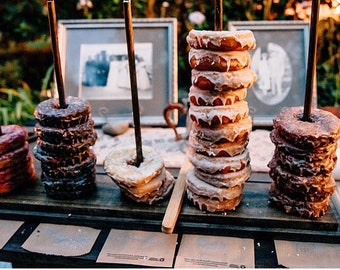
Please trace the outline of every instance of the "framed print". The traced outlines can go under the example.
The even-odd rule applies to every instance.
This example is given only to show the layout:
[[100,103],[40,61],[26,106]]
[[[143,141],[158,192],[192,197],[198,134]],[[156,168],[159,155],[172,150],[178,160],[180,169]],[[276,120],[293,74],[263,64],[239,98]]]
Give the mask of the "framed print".
[[[62,69],[66,95],[81,97],[89,101],[92,109],[92,116],[97,125],[107,121],[122,120],[132,122],[132,110],[131,91],[124,19],[101,19],[99,20],[59,20],[58,25],[59,41]],[[140,121],[142,125],[166,125],[162,112],[169,102],[177,102],[178,97],[177,80],[177,22],[175,18],[162,18],[160,19],[133,19],[133,26],[137,84],[140,110]],[[175,123],[178,121],[175,112],[172,116]]]
[[[228,25],[229,30],[252,30],[256,40],[256,48],[249,51],[252,58],[252,62],[250,68],[256,72],[257,76],[257,80],[254,84],[248,91],[247,99],[252,117],[254,126],[272,126],[272,120],[283,107],[303,106],[305,94],[308,51],[309,31],[309,24],[301,21],[230,21]],[[316,95],[313,95],[314,102],[316,105]]]

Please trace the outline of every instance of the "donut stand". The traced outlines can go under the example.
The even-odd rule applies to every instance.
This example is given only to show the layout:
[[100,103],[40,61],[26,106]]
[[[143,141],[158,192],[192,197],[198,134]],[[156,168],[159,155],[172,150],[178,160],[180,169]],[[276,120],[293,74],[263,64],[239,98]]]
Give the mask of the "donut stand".
[[[168,168],[176,180],[171,196],[152,205],[138,203],[124,196],[120,189],[104,171],[102,163],[98,162],[96,168],[96,191],[87,196],[73,200],[69,199],[58,200],[49,197],[39,179],[37,183],[0,196],[0,225],[3,220],[10,223],[8,237],[0,250],[0,261],[8,261],[19,267],[41,266],[45,268],[51,266],[68,267],[72,266],[83,267],[114,267],[139,266],[174,267],[179,259],[187,238],[201,237],[208,241],[209,237],[216,237],[213,242],[225,236],[231,241],[251,239],[250,245],[253,262],[249,264],[224,264],[223,267],[282,267],[279,257],[279,246],[274,246],[280,241],[288,241],[296,243],[311,242],[321,245],[329,245],[339,251],[340,235],[340,188],[336,188],[327,211],[321,218],[313,219],[289,215],[270,204],[268,200],[268,189],[272,180],[266,171],[254,171],[244,185],[242,203],[233,211],[211,213],[198,209],[185,196],[185,181],[186,175],[191,166],[186,155],[182,153],[179,167]],[[141,232],[164,241],[173,241],[168,247],[174,257],[167,265],[155,255],[147,263],[140,258],[131,261],[131,256],[119,262],[101,259],[102,251],[106,246],[122,239],[110,238],[114,231],[122,237],[136,231]],[[46,253],[37,249],[32,250],[24,244],[34,235],[56,228],[65,233],[75,228],[79,234],[81,230],[94,237],[88,250],[81,253]],[[142,134],[145,140],[155,141],[150,134],[165,131],[155,128],[141,128],[138,119],[138,96],[133,99],[134,105],[135,127],[129,129],[129,139],[135,138],[137,153],[142,161]],[[222,1],[216,1],[215,30],[222,29]],[[30,135],[28,139],[30,149],[32,152],[36,144],[36,137],[32,128],[28,128]],[[306,90],[305,115],[308,119],[310,104],[310,91]],[[58,83],[61,106],[65,98],[61,79]],[[38,176],[41,172],[41,162],[34,158],[34,166]],[[102,138],[111,139],[98,130],[99,142],[105,143]],[[172,131],[168,129],[171,138],[164,135],[164,139],[173,142]],[[312,67],[307,79],[312,81],[314,69]],[[130,1],[124,1],[125,11],[130,6]],[[261,135],[249,147],[260,143]],[[240,250],[246,251],[246,244],[242,244]],[[124,142],[124,134],[116,138]],[[131,22],[126,22],[128,27],[132,29]],[[0,232],[7,227],[1,224]],[[58,79],[61,71],[56,69]],[[234,249],[238,246],[231,242]],[[105,257],[114,257],[115,253]],[[176,161],[176,156],[171,157]],[[46,228],[46,223],[51,226]],[[313,67],[315,63],[309,63]]]

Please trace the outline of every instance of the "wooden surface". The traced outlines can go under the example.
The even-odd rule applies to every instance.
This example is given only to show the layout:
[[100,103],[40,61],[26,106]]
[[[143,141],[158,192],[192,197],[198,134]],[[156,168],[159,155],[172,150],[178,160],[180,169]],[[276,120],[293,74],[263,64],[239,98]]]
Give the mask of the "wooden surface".
[[[48,222],[52,223],[88,225],[97,228],[115,228],[140,229],[156,231],[161,231],[162,221],[170,199],[151,205],[138,204],[125,197],[111,179],[103,171],[101,166],[97,171],[97,191],[89,197],[72,201],[53,200],[46,196],[44,188],[40,182],[33,186],[27,187],[12,194],[0,196],[0,218],[21,220],[37,222]],[[339,216],[333,203],[325,216],[316,220],[311,220],[288,215],[268,204],[268,188],[271,181],[267,174],[253,173],[250,180],[245,184],[243,201],[236,210],[218,214],[202,212],[191,204],[185,196],[174,232],[241,236],[242,237],[264,237],[274,239],[303,239],[307,237],[311,240],[330,242],[340,240]],[[35,166],[39,171],[39,165],[37,161]]]

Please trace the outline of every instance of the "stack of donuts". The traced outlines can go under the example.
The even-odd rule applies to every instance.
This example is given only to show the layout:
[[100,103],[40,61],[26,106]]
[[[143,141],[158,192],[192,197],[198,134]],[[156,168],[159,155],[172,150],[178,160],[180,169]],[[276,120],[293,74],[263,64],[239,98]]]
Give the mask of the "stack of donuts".
[[252,125],[248,104],[245,100],[248,88],[256,81],[256,74],[249,68],[251,60],[248,50],[255,48],[256,42],[253,34],[250,30],[230,31],[205,31],[191,30],[186,38],[190,47],[189,56],[189,62],[192,69],[192,83],[189,94],[190,106],[188,114],[193,123],[189,138],[189,146],[188,154],[193,167],[187,174],[187,196],[199,209],[210,212],[233,210],[241,203],[244,182],[249,178],[251,173],[249,152],[247,146]]
[[282,109],[273,121],[273,129],[271,132],[270,137],[275,146],[275,152],[268,166],[270,170],[269,174],[273,181],[272,181],[269,192],[269,198],[272,203],[283,210],[287,213],[307,218],[317,218],[322,216],[326,213],[329,206],[329,201],[336,187],[336,183],[331,173],[335,167],[337,159],[336,152],[337,146],[337,142],[340,137],[340,120],[334,115],[328,112],[318,109],[312,109],[311,114],[310,121],[302,121],[303,113],[303,107],[291,107]]
[[138,167],[136,164],[136,147],[131,145],[127,145],[125,146],[117,147],[107,155],[104,161],[104,170],[119,187],[124,194],[129,198],[140,203],[152,204],[163,199],[169,195],[174,185],[174,179],[170,172],[166,170],[164,163],[160,156],[150,147],[146,146],[143,147],[143,160]]
[[35,169],[33,164],[33,160],[29,149],[29,145],[27,141],[28,137],[27,131],[22,127],[18,125],[6,125],[1,127],[0,142],[0,194],[9,193],[26,183],[31,182],[35,179]]
[[35,127],[35,133],[37,136],[37,143],[33,150],[36,158],[41,161],[41,179],[46,191],[47,195],[55,199],[74,199],[82,197],[90,193],[96,189],[95,179],[96,171],[95,167],[96,163],[96,156],[90,147],[94,144],[97,138],[97,134],[94,129],[94,122],[91,117],[91,108],[88,102],[76,97],[67,97],[66,100],[67,107],[64,109],[59,107],[59,102],[57,98],[52,98],[39,103],[35,110],[34,115],[38,122]]

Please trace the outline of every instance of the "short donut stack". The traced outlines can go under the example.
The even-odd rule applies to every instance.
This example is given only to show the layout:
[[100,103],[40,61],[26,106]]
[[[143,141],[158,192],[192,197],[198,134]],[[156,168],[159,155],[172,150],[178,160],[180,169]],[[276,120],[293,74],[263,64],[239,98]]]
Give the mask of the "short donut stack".
[[126,146],[118,147],[111,151],[106,157],[104,161],[104,170],[119,187],[124,194],[131,199],[137,202],[145,203],[150,205],[167,197],[173,188],[174,182],[173,176],[167,171],[161,158],[151,147],[143,146],[143,160],[138,167],[135,165],[136,157],[136,146],[128,145]]
[[1,127],[0,144],[0,194],[8,193],[12,191],[26,183],[31,182],[35,179],[35,169],[33,164],[33,160],[29,149],[29,145],[27,141],[28,135],[27,131],[22,127],[18,125],[6,125]]
[[253,34],[250,30],[233,31],[205,31],[191,30],[186,40],[191,48],[189,52],[189,62],[192,69],[192,84],[189,94],[190,105],[189,116],[193,122],[189,140],[189,146],[188,154],[193,167],[187,174],[187,196],[194,204],[202,210],[211,212],[233,210],[241,203],[244,182],[249,178],[251,173],[249,152],[247,146],[252,126],[248,104],[245,100],[248,88],[256,81],[256,74],[249,69],[251,58],[248,50],[255,48],[255,39]]
[[35,110],[34,115],[38,122],[35,127],[35,132],[37,136],[37,143],[34,149],[34,154],[37,159],[41,161],[41,180],[44,185],[47,195],[56,199],[75,199],[87,195],[96,189],[95,179],[96,171],[95,167],[96,163],[96,156],[90,147],[94,144],[97,138],[97,134],[94,129],[94,122],[91,118],[91,108],[88,102],[76,97],[66,97],[67,108],[63,109],[59,108],[59,102],[57,98],[52,98],[39,103]]
[[317,218],[323,216],[326,212],[329,206],[329,201],[336,187],[336,182],[332,176],[332,172],[335,167],[337,159],[336,152],[337,146],[337,142],[340,137],[340,119],[328,112],[318,109],[312,109],[311,116],[311,121],[302,121],[303,113],[303,107],[283,108],[273,121],[273,129],[271,132],[270,137],[275,146],[274,156],[267,166],[270,168],[269,176],[273,179],[269,192],[269,198],[272,203],[282,209],[287,213],[307,218]]

